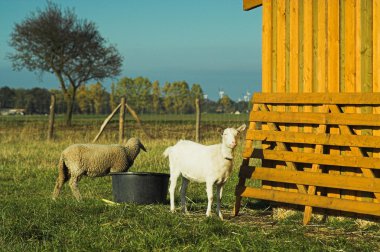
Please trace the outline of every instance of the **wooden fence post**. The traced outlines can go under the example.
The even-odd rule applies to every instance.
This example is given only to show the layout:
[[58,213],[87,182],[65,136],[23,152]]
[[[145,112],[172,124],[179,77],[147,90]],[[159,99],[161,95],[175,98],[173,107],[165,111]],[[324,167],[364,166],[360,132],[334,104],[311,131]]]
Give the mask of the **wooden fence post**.
[[48,140],[52,140],[53,138],[54,129],[55,113],[55,100],[56,102],[55,95],[53,94],[51,94],[50,109],[49,119],[48,136]]
[[101,126],[101,127],[98,134],[95,137],[92,142],[96,142],[104,130],[106,126],[112,118],[117,111],[118,111],[121,106],[121,104],[119,104],[110,115],[106,118]]
[[119,116],[119,143],[122,143],[124,139],[124,130],[125,112],[125,97],[122,97],[121,100],[121,104]]
[[201,113],[200,102],[199,98],[196,98],[195,100],[196,116],[196,142],[200,142],[200,129]]

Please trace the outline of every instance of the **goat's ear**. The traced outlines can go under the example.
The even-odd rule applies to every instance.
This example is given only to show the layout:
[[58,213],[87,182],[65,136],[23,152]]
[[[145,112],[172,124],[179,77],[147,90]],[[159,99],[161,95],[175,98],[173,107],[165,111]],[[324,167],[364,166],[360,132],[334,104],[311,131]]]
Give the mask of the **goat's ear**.
[[237,131],[240,133],[246,129],[246,124],[243,124],[237,128]]
[[221,135],[223,134],[224,129],[220,127],[217,127],[217,133]]

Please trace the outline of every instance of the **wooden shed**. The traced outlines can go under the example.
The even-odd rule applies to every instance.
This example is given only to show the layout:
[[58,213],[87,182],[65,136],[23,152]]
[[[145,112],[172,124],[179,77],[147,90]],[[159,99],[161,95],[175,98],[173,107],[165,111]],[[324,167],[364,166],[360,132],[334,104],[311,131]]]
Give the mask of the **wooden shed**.
[[[304,224],[309,223],[313,207],[333,210],[337,213],[350,212],[380,217],[380,26],[380,0],[243,0],[244,11],[263,7],[262,38],[262,93],[254,93],[249,129],[247,133],[243,161],[239,175],[239,183],[236,188],[236,200],[234,215],[238,214],[242,197],[249,197],[303,206],[305,207]],[[262,180],[262,185],[259,189],[246,186],[246,179],[255,179]],[[262,159],[262,167],[252,166],[252,158]]]

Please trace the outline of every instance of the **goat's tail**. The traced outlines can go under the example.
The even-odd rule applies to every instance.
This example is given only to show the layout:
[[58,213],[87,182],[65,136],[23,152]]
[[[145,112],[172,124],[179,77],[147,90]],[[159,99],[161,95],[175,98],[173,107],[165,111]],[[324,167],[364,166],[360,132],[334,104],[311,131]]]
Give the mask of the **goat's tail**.
[[64,183],[69,180],[69,174],[68,169],[64,161],[64,158],[62,153],[58,165],[58,176],[56,182],[55,188],[54,189],[52,198],[53,198],[54,201],[59,195],[61,190]]
[[165,157],[169,157],[170,154],[172,150],[172,146],[171,146],[167,148],[166,148],[163,154]]

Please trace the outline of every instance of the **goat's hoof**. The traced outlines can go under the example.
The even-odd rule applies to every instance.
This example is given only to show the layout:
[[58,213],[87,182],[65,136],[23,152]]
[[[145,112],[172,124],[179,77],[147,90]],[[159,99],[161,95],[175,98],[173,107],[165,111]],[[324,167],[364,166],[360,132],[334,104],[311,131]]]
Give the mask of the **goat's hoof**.
[[188,215],[189,214],[187,210],[188,209],[183,209],[182,212],[183,214]]
[[171,213],[175,213],[176,212],[175,209],[171,209],[170,211]]

